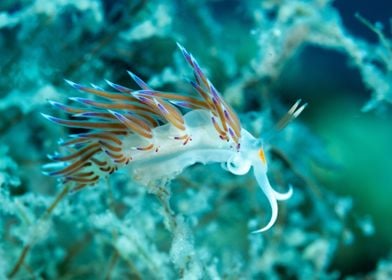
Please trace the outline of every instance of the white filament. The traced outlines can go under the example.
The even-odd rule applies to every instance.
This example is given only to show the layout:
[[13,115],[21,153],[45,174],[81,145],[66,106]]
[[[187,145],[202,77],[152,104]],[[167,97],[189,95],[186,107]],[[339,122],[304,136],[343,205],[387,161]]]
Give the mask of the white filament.
[[291,185],[288,191],[284,193],[280,193],[273,189],[269,182],[266,172],[263,172],[263,166],[259,163],[253,164],[254,175],[257,181],[259,186],[266,196],[271,208],[271,216],[269,222],[265,226],[260,229],[252,232],[255,233],[260,233],[266,231],[272,227],[275,223],[277,219],[278,215],[278,207],[277,200],[286,200],[290,198],[293,192]]
[[232,157],[230,157],[225,166],[227,170],[236,175],[242,175],[247,174],[251,167],[251,162],[241,157],[239,153],[235,153]]

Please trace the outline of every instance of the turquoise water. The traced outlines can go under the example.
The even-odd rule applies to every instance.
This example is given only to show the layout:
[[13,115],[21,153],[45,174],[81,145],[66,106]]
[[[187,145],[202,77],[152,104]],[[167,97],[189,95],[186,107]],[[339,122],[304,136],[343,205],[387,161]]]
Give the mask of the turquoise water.
[[[344,1],[298,0],[276,1],[130,1],[69,0],[65,1],[0,1],[0,235],[0,279],[364,279],[392,279],[391,238],[392,152],[392,59],[391,5],[374,0],[371,5]],[[75,116],[83,108],[108,115],[108,107],[88,104],[68,97],[79,97],[111,104],[123,104],[128,92],[120,94],[121,88],[111,88],[107,80],[134,90],[145,86],[128,75],[127,70],[136,74],[152,88],[213,103],[211,88],[205,88],[211,99],[206,99],[191,87],[187,79],[203,84],[184,59],[177,42],[186,48],[198,62],[203,72],[238,116],[242,127],[262,141],[271,185],[282,193],[292,186],[293,194],[288,200],[280,201],[277,221],[269,231],[257,234],[251,232],[267,224],[272,209],[251,172],[238,177],[227,171],[218,163],[192,165],[174,175],[168,171],[185,163],[164,161],[159,166],[162,177],[146,167],[143,171],[151,181],[147,183],[131,173],[132,162],[126,167],[100,173],[100,178],[83,183],[81,191],[60,194],[63,187],[76,186],[70,175],[57,178],[43,174],[42,166],[52,161],[46,157],[57,152],[67,155],[80,151],[84,145],[64,147],[59,142],[69,140],[69,135],[90,132],[82,128],[56,125],[42,117],[42,113],[69,121],[82,121],[90,124],[97,119]],[[298,99],[308,104],[304,111],[281,131],[276,130],[276,123]],[[237,141],[235,132],[226,130],[231,152],[240,154],[245,148],[242,138]],[[213,129],[200,137],[219,144],[219,128],[215,132],[211,121],[205,123]],[[91,92],[93,87],[121,95],[123,99],[105,98]],[[158,126],[172,122],[155,111],[147,113]],[[225,130],[216,105],[205,107]],[[111,114],[99,122],[121,124],[121,117]],[[118,113],[134,116],[135,110],[110,108]],[[124,141],[128,156],[134,156],[133,143]],[[175,107],[174,97],[155,102]],[[90,87],[85,91],[79,86],[70,86],[64,79]],[[177,107],[179,115],[186,114],[190,109]],[[159,148],[167,138],[159,138],[154,147]],[[84,156],[64,161],[70,165]],[[49,101],[59,102],[64,105],[51,106]],[[102,144],[97,154],[105,152]],[[107,164],[116,166],[111,158]]]

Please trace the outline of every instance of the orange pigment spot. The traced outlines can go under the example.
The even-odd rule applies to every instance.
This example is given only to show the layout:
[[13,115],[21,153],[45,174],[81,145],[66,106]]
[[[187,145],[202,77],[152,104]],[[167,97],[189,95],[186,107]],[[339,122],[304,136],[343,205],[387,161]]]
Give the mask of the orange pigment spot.
[[259,152],[259,156],[263,163],[266,164],[266,159],[263,149],[260,149]]

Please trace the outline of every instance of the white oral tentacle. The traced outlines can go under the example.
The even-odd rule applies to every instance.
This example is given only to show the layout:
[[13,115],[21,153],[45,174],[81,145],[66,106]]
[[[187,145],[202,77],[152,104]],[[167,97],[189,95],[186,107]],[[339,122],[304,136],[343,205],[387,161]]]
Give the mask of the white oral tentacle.
[[274,195],[276,199],[276,200],[283,201],[288,199],[292,196],[293,192],[293,188],[290,184],[289,186],[289,189],[285,192],[284,193],[276,191],[277,190],[272,189],[273,193],[274,191]]
[[270,184],[266,173],[259,167],[259,163],[253,166],[254,171],[254,175],[256,179],[259,186],[266,196],[271,208],[271,216],[269,222],[265,226],[258,230],[251,232],[254,233],[260,233],[266,231],[272,227],[275,223],[277,219],[278,215],[278,207],[277,200],[286,200],[292,196],[293,190],[291,186],[287,192],[283,193],[278,192],[274,190]]
[[251,165],[250,161],[245,159],[241,158],[239,153],[238,155],[237,153],[231,157],[227,162],[225,168],[233,174],[236,175],[243,175],[249,172]]

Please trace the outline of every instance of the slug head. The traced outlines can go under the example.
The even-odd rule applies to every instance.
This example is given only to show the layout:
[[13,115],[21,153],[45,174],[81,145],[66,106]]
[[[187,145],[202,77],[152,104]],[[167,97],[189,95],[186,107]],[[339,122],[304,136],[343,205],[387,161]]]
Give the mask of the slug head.
[[226,162],[226,169],[236,175],[245,175],[252,167],[254,176],[259,186],[266,196],[271,208],[271,216],[269,222],[262,228],[253,232],[254,233],[258,233],[263,232],[271,228],[275,224],[278,214],[278,207],[277,200],[286,200],[290,198],[293,192],[290,185],[288,192],[281,193],[273,189],[270,183],[267,175],[268,167],[266,156],[263,148],[262,141],[253,137],[250,133],[245,130],[242,131],[241,145],[241,149],[233,154],[233,156]]

